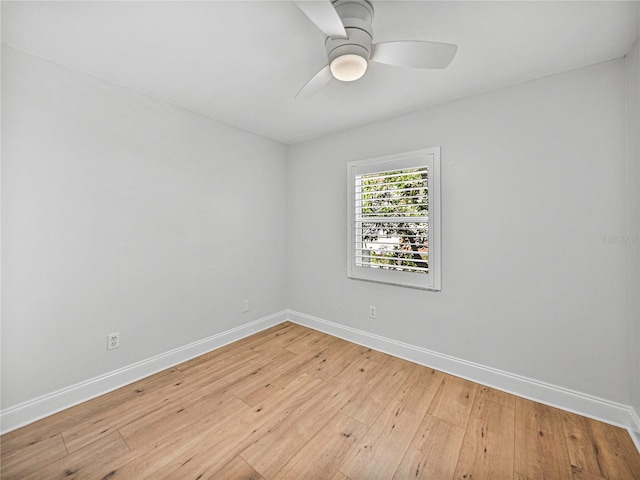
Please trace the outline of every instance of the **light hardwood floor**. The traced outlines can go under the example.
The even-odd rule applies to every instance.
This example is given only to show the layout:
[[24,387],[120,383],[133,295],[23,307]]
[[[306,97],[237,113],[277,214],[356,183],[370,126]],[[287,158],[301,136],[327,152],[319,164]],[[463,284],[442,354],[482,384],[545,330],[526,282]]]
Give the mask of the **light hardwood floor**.
[[325,479],[334,480],[413,479],[514,480],[559,479],[640,479],[640,456],[625,430],[537,403],[399,359],[290,323],[284,323],[5,435],[1,439],[1,479],[7,479],[215,479]]

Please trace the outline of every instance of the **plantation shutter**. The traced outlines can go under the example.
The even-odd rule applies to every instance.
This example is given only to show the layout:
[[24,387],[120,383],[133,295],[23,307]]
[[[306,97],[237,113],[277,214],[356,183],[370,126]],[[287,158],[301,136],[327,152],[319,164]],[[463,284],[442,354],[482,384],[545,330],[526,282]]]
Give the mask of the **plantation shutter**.
[[356,175],[354,192],[355,220],[354,248],[356,266],[425,274],[429,272],[428,259],[429,204],[428,189],[428,166]]

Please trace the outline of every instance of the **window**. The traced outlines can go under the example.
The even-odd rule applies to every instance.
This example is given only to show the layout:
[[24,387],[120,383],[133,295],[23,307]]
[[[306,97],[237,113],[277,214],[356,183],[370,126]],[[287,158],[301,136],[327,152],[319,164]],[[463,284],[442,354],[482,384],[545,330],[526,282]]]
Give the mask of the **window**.
[[432,290],[441,290],[440,273],[440,151],[439,147],[348,163],[348,277],[352,278]]

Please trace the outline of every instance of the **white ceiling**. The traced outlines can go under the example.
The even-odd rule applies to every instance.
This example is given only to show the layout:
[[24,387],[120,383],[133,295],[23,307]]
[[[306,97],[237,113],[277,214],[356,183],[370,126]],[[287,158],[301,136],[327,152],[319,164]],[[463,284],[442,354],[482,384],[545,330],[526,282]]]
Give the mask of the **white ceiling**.
[[109,2],[2,2],[2,42],[15,48],[63,64],[261,135],[289,144],[522,82],[624,56],[638,36],[640,11],[638,2],[537,2],[376,1],[373,41],[403,40],[427,40],[458,44],[458,53],[447,70],[413,70],[374,64],[360,81],[345,83],[334,81],[314,98],[300,102],[292,99],[305,82],[327,63],[323,35],[291,1],[234,1],[159,2],[139,1]]

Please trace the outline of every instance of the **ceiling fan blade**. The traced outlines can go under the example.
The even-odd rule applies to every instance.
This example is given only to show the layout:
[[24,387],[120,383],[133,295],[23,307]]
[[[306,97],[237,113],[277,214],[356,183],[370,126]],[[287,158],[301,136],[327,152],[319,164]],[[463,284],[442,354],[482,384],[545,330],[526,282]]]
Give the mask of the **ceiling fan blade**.
[[327,65],[312,77],[304,86],[298,93],[295,97],[295,100],[302,100],[310,98],[314,95],[331,81],[333,77],[329,65]]
[[371,61],[391,65],[415,68],[442,69],[446,68],[450,63],[455,55],[457,50],[457,46],[451,44],[423,41],[394,41],[390,42],[384,42],[373,45],[373,52],[371,56]]
[[329,37],[338,37],[347,38],[347,36],[343,23],[330,0],[322,1],[297,1],[296,4],[311,21],[315,24]]

